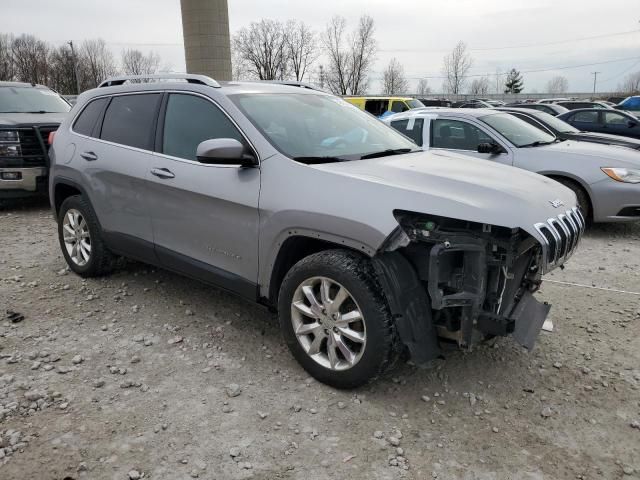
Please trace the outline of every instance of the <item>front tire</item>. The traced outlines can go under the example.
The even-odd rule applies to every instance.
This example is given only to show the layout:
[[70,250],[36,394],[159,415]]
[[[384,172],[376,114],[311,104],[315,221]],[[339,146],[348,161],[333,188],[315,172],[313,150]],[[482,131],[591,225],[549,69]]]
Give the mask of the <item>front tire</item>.
[[386,299],[382,295],[370,260],[354,252],[343,250],[329,250],[310,255],[293,266],[284,279],[280,289],[278,302],[280,323],[286,343],[293,355],[308,373],[321,382],[342,389],[358,387],[370,381],[385,371],[393,362],[399,350],[396,331]]
[[577,202],[585,219],[585,221],[590,222],[592,221],[592,212],[590,200],[588,195],[582,187],[574,181],[566,179],[557,179],[557,181],[573,191],[577,198]]
[[71,270],[83,277],[92,277],[104,275],[111,271],[114,260],[114,256],[107,248],[102,239],[101,232],[96,216],[88,202],[79,194],[65,199],[60,208],[58,218],[58,233],[60,245],[65,259]]

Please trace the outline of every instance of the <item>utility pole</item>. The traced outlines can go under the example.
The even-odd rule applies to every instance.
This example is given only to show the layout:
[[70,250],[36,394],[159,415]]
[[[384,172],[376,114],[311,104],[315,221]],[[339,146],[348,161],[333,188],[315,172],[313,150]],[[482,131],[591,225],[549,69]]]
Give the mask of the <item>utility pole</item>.
[[602,72],[591,72],[592,75],[594,75],[593,93],[595,96],[596,92],[596,89],[597,75]]
[[323,89],[324,89],[324,85],[325,81],[323,65],[320,65],[319,68],[319,78],[320,88]]
[[78,73],[77,64],[74,47],[73,42],[74,41],[71,41],[67,42],[71,49],[72,59],[73,63],[75,82],[76,80],[77,95],[81,94],[80,89],[80,83]]

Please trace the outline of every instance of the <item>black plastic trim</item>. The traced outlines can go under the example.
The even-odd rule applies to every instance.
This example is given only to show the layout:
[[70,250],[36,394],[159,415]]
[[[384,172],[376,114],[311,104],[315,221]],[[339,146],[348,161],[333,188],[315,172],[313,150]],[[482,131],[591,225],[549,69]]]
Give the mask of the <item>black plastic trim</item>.
[[160,266],[167,269],[187,276],[205,283],[213,285],[241,296],[254,302],[258,300],[259,294],[257,284],[235,274],[198,260],[178,253],[174,251],[160,246],[156,246],[155,250],[160,262]]

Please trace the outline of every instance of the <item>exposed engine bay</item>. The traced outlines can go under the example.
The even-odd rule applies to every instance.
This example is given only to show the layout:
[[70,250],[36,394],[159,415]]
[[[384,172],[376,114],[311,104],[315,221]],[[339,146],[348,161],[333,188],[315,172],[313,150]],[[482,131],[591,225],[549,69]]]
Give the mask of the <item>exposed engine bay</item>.
[[453,340],[462,348],[469,348],[477,342],[496,336],[511,335],[522,345],[531,350],[551,306],[537,301],[532,295],[540,288],[545,250],[535,238],[520,228],[508,228],[396,210],[395,215],[400,225],[387,240],[374,260],[380,281],[389,299],[400,336],[417,363],[437,357],[440,353],[437,337]]

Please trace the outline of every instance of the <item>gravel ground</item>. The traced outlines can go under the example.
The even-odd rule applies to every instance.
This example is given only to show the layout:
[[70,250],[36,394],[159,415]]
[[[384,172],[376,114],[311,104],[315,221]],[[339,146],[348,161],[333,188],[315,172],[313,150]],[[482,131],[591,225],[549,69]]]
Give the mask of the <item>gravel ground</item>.
[[[366,388],[340,392],[314,381],[300,368],[283,345],[275,317],[266,310],[209,287],[139,263],[128,263],[109,278],[86,280],[68,272],[58,246],[54,222],[46,204],[0,209],[0,314],[10,309],[25,316],[19,323],[0,318],[0,479],[29,479],[285,479],[577,479],[640,478],[640,296],[546,282],[540,297],[553,303],[554,333],[543,333],[534,351],[527,353],[507,338],[466,353],[452,349],[446,359],[422,370],[405,363]],[[593,227],[564,271],[553,272],[547,279],[640,292],[640,224]]]

